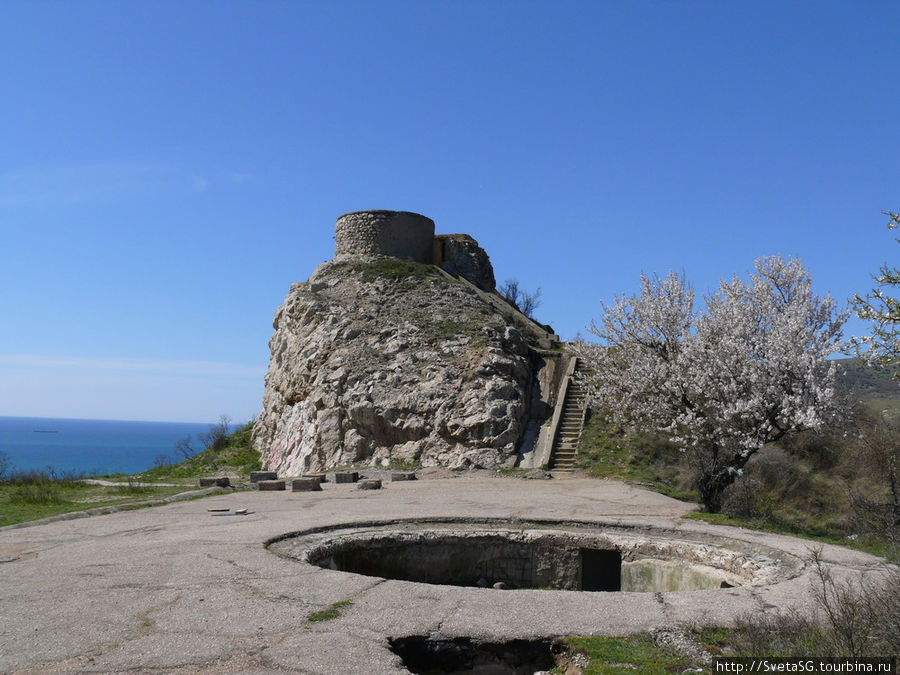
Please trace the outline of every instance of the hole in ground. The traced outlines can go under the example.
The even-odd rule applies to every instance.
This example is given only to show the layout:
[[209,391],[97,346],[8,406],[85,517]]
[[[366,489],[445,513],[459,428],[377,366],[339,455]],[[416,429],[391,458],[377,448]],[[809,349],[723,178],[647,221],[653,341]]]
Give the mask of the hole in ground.
[[624,526],[576,521],[516,521],[513,528],[505,518],[424,518],[339,524],[284,534],[265,543],[272,553],[332,570],[419,583],[505,589],[543,589],[585,591],[661,592],[703,590],[776,583],[796,575],[804,566],[800,559],[784,551],[760,544],[703,533],[694,533],[641,526]]
[[679,558],[669,559],[647,558],[624,560],[621,551],[609,542],[603,547],[585,546],[586,542],[563,533],[443,533],[426,531],[417,533],[389,533],[342,539],[309,552],[309,562],[325,568],[383,578],[433,584],[502,589],[555,589],[560,590],[657,592],[675,590],[711,589],[740,583],[735,576],[694,561],[689,563]]
[[556,665],[556,656],[566,651],[565,644],[548,639],[532,640],[513,640],[506,642],[479,642],[467,637],[452,638],[440,638],[424,636],[410,636],[390,639],[391,650],[403,660],[403,664],[410,672],[422,675],[477,672],[481,675],[531,675],[536,672],[549,670]]

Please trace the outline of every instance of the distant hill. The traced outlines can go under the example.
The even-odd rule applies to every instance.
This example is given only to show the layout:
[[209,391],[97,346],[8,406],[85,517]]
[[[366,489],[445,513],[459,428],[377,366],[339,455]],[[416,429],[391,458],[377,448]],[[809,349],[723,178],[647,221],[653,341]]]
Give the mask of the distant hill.
[[839,359],[838,379],[840,386],[847,391],[852,392],[861,399],[895,399],[900,400],[900,380],[893,379],[900,371],[900,366],[895,366],[891,368],[876,368],[867,366],[858,358]]

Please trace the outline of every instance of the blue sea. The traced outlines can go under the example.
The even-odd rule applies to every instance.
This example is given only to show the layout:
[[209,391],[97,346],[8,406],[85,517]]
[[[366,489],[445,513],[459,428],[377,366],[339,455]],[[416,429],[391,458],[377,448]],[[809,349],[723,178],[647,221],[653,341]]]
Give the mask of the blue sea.
[[58,472],[72,472],[92,475],[116,473],[136,473],[152,468],[160,455],[167,455],[175,462],[184,459],[175,452],[175,443],[190,435],[195,447],[202,446],[197,440],[198,435],[208,433],[210,429],[209,423],[176,423],[40,418],[28,417],[0,417],[0,449],[11,461],[13,470],[42,470],[51,467]]

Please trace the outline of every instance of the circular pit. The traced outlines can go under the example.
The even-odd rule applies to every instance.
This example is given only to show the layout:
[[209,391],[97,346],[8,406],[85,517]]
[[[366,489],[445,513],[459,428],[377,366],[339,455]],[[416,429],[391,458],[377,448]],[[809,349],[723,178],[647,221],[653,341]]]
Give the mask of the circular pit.
[[766,585],[795,576],[802,567],[802,560],[786,552],[723,537],[702,536],[669,530],[574,522],[520,521],[481,519],[413,520],[348,524],[287,534],[267,543],[271,552],[322,568],[382,578],[429,584],[502,589],[544,589],[578,591],[672,592]]

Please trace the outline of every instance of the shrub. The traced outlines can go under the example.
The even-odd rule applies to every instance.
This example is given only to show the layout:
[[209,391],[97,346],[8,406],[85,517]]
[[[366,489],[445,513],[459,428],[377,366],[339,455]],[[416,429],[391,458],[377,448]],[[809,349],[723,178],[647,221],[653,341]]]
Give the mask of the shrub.
[[[227,415],[223,414],[215,425],[210,425],[208,433],[200,436],[201,441],[207,449],[220,450],[228,444],[229,432],[229,426],[232,419]],[[188,441],[189,450],[193,451]],[[189,458],[189,455],[184,458]]]
[[754,656],[763,655],[775,657],[798,657],[821,653],[824,639],[824,632],[821,625],[809,617],[805,617],[794,611],[783,613],[765,613],[761,611],[737,619],[727,640],[729,650],[737,656]]
[[882,577],[874,581],[865,578],[857,583],[836,581],[823,560],[821,549],[812,553],[811,560],[815,568],[814,595],[819,609],[824,618],[826,644],[830,652],[838,656],[857,657],[893,655],[900,654],[900,569],[893,567]]
[[12,485],[8,498],[10,502],[32,504],[55,504],[65,502],[57,485],[49,480],[45,482],[30,482]]
[[533,318],[533,313],[541,304],[541,287],[533,292],[528,292],[520,288],[518,279],[511,278],[505,281],[497,290],[498,294],[509,304],[518,310],[527,317]]
[[891,656],[900,654],[900,569],[892,566],[876,579],[870,578],[857,582],[835,580],[825,562],[820,549],[810,555],[809,561],[814,571],[812,592],[816,608],[815,616],[805,616],[794,610],[782,613],[773,613],[762,610],[741,617],[723,637],[711,629],[700,630],[701,639],[718,636],[714,641],[726,646],[732,656],[807,657],[811,655],[854,658]]
[[851,456],[856,475],[850,480],[849,495],[852,521],[857,533],[872,533],[885,538],[895,546],[900,545],[900,476],[897,471],[900,460],[900,430],[897,423],[870,415],[862,414],[859,419]]

